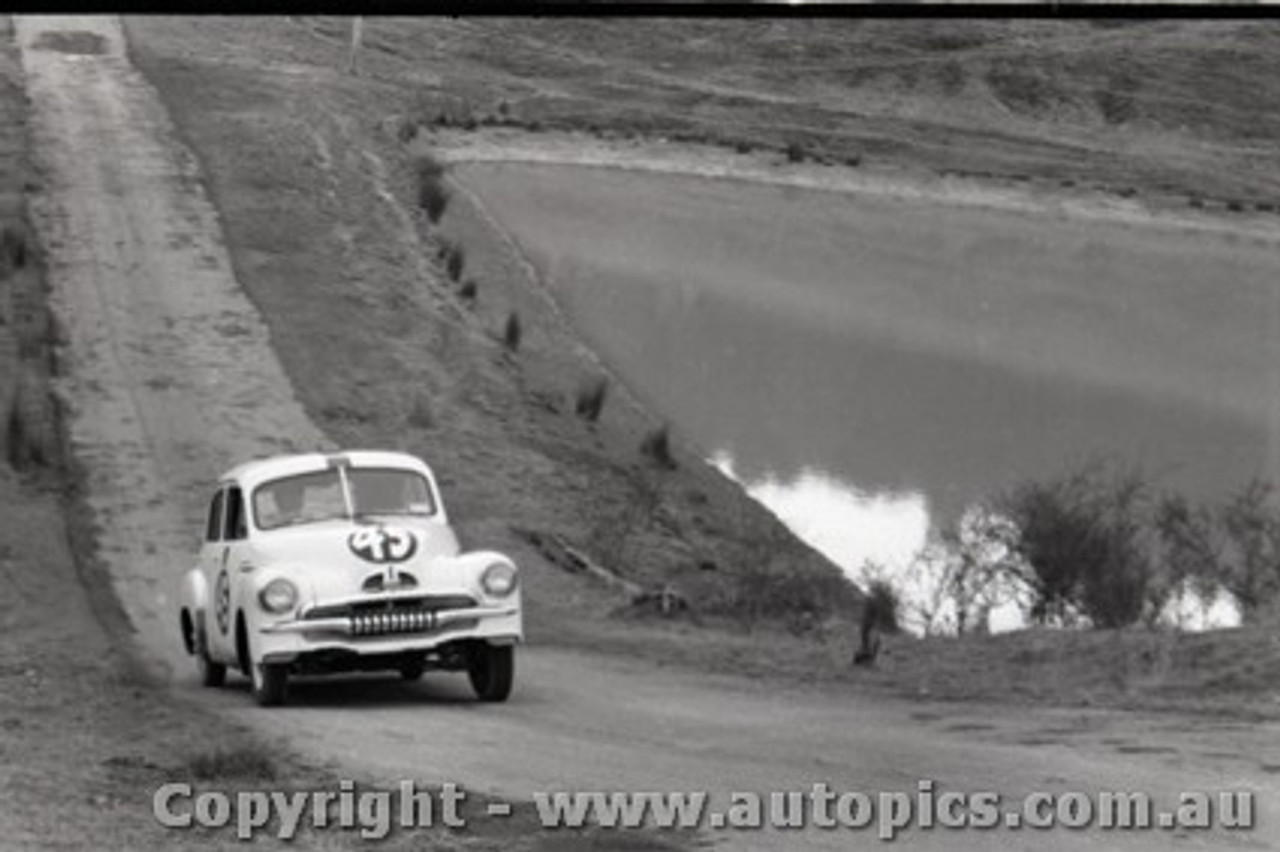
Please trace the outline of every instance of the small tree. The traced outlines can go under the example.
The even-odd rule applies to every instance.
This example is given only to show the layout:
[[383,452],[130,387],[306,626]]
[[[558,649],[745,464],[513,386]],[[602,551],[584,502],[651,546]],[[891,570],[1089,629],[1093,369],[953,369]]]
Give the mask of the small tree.
[[427,214],[430,223],[436,224],[441,219],[451,198],[451,194],[444,180],[445,165],[433,156],[426,154],[417,159],[416,164],[418,206]]
[[1220,509],[1220,522],[1227,538],[1224,549],[1227,559],[1218,572],[1223,586],[1234,596],[1246,621],[1254,619],[1261,610],[1280,596],[1280,513],[1277,508],[1274,485],[1256,478],[1234,496]]
[[882,633],[896,633],[899,629],[901,602],[897,591],[890,582],[884,579],[877,579],[869,582],[861,613],[859,628],[859,647],[853,658],[854,665],[874,665],[880,652]]
[[1046,482],[1032,482],[1019,486],[1003,498],[1001,510],[1011,518],[1019,530],[1019,553],[1030,567],[1028,578],[1034,591],[1030,615],[1037,622],[1072,626],[1085,616],[1095,627],[1119,627],[1135,623],[1149,606],[1156,587],[1149,542],[1149,496],[1142,475],[1135,470],[1108,475],[1102,462],[1094,461],[1075,472]]
[[1187,592],[1193,593],[1200,603],[1202,620],[1207,622],[1208,612],[1221,587],[1225,539],[1213,513],[1206,505],[1193,506],[1183,495],[1168,495],[1162,499],[1156,510],[1155,526],[1160,546],[1160,563],[1163,567],[1162,581],[1168,588],[1167,599],[1181,603]]

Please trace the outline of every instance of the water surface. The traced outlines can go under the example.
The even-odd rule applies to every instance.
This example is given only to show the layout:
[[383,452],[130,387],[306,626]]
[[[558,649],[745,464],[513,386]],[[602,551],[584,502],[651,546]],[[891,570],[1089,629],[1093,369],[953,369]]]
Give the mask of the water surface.
[[874,197],[587,167],[475,163],[460,174],[526,254],[591,343],[643,398],[813,543],[851,570],[868,557],[896,564],[922,542],[928,525],[1026,478],[1051,475],[1096,453],[1142,464],[1158,483],[1200,497],[1218,496],[1276,467],[1280,414],[1280,251],[1238,239]]

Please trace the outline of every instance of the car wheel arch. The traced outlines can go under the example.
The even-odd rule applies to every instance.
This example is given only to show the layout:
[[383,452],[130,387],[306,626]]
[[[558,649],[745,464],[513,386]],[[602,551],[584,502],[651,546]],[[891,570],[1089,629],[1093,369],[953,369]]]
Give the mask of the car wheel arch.
[[180,614],[180,625],[185,651],[190,655],[196,654],[198,649],[194,624],[189,608],[183,607]]
[[236,621],[235,646],[237,663],[242,673],[249,675],[251,671],[251,662],[247,626],[243,610],[237,612]]

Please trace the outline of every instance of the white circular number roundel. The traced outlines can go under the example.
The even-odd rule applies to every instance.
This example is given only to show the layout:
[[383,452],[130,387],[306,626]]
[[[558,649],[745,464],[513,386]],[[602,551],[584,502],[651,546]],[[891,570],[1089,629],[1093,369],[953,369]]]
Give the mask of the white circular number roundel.
[[351,534],[348,539],[348,546],[355,555],[366,561],[380,564],[402,562],[411,558],[416,551],[417,543],[415,537],[408,531],[390,527],[379,526],[361,529]]

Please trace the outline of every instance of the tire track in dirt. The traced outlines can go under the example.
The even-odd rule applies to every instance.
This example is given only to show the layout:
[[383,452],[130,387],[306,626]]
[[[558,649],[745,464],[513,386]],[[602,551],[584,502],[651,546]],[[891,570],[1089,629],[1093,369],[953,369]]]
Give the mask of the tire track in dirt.
[[195,157],[179,141],[156,92],[128,62],[120,25],[110,17],[17,18],[17,33],[32,106],[31,144],[45,189],[31,201],[36,227],[47,250],[53,310],[65,331],[56,390],[64,404],[72,449],[81,466],[100,556],[149,662],[171,665],[182,660],[171,596],[194,551],[209,488],[224,468],[249,457],[332,446],[307,418],[270,346],[267,327],[237,284],[215,209],[204,194]]

